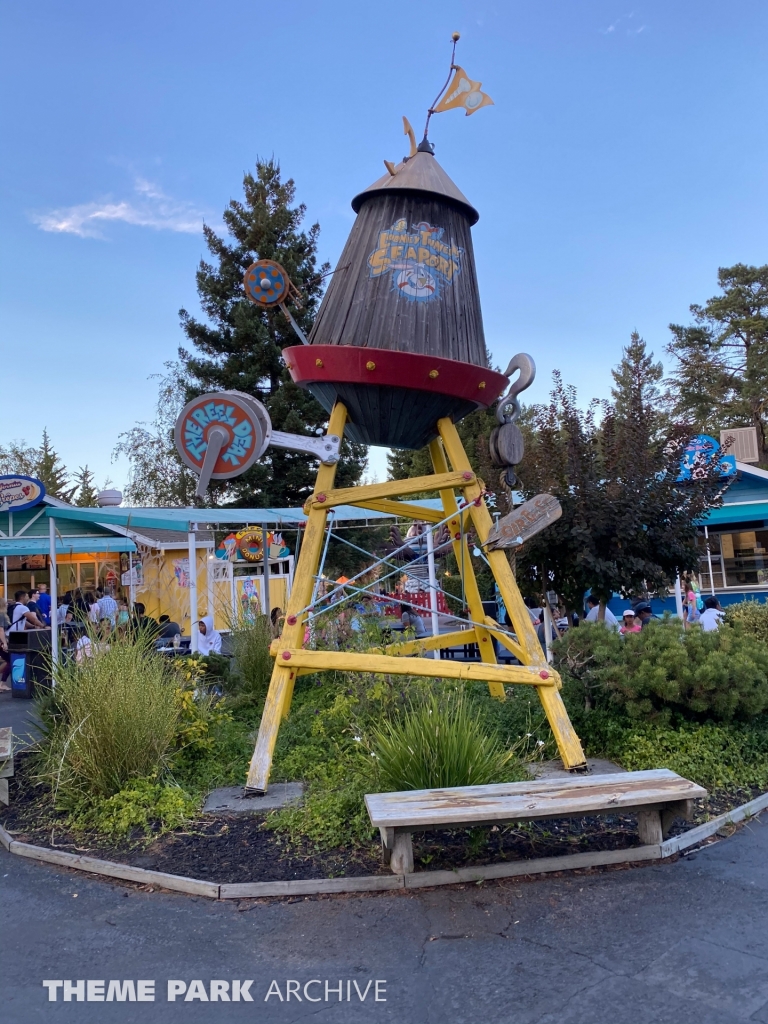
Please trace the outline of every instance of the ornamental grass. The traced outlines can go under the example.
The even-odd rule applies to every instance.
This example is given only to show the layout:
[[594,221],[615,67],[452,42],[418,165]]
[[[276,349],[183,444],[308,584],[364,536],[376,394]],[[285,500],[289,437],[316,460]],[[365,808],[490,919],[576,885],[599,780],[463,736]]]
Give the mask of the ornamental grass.
[[371,749],[375,755],[381,789],[387,791],[415,790],[489,784],[506,781],[520,775],[520,765],[514,751],[506,750],[496,734],[486,732],[474,715],[471,704],[462,693],[456,693],[440,701],[433,695],[419,705],[412,705],[397,718],[385,722],[371,734]]
[[168,767],[181,714],[181,705],[175,677],[169,664],[154,651],[151,637],[113,636],[106,642],[91,638],[92,654],[78,663],[73,660],[62,663],[55,670],[56,689],[41,695],[38,704],[46,731],[39,753],[39,774],[51,787],[58,804],[65,806],[82,799],[107,798],[117,793],[133,780],[156,778]]

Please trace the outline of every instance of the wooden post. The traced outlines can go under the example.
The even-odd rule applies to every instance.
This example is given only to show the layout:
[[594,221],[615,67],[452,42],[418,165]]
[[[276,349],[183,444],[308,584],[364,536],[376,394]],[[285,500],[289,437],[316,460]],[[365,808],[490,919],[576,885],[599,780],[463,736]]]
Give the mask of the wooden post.
[[[292,669],[289,662],[278,656],[275,663],[265,704],[256,745],[250,765],[245,789],[246,793],[263,793],[267,790],[272,758],[281,720],[289,711],[297,669]],[[318,569],[328,511],[324,508],[313,508],[310,511],[289,601],[287,605],[285,624],[281,638],[282,647],[299,648],[303,646],[306,616],[302,611],[311,601],[314,579]],[[314,494],[321,495],[331,488],[335,479],[336,464],[328,465],[321,464],[317,476]],[[342,437],[348,411],[343,404],[337,402],[331,414],[328,432]]]
[[412,837],[410,832],[402,832],[395,830],[394,837],[389,861],[392,872],[396,874],[409,874],[413,873],[414,867],[414,863],[412,843]]
[[639,839],[642,844],[649,845],[660,844],[663,840],[661,817],[659,809],[655,808],[642,808],[637,811]]

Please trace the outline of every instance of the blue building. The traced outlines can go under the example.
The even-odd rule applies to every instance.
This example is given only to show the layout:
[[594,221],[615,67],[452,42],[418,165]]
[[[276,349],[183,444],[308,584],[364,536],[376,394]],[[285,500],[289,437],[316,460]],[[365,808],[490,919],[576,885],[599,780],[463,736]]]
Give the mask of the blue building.
[[702,593],[716,593],[722,606],[751,597],[765,602],[768,598],[768,471],[737,461],[737,476],[725,493],[723,506],[711,511],[699,525],[701,555],[699,571]]
[[[715,593],[722,607],[748,599],[768,602],[768,471],[736,460],[737,474],[725,493],[723,506],[713,510],[698,523],[700,558],[698,573],[702,596]],[[677,614],[674,593],[665,598],[652,599],[653,614],[661,615],[664,611]],[[630,602],[615,596],[609,604],[617,618]]]

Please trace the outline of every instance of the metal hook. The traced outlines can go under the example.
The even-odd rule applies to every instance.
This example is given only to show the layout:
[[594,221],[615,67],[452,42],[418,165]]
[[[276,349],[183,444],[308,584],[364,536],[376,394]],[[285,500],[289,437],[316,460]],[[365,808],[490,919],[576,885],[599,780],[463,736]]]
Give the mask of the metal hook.
[[[517,396],[531,385],[535,379],[536,369],[534,360],[530,355],[523,353],[518,353],[511,359],[507,368],[504,372],[507,377],[519,370],[519,377],[511,384],[507,393],[499,400],[496,412],[497,419],[500,424],[514,421],[519,417],[521,409]],[[512,409],[508,412],[508,408]]]

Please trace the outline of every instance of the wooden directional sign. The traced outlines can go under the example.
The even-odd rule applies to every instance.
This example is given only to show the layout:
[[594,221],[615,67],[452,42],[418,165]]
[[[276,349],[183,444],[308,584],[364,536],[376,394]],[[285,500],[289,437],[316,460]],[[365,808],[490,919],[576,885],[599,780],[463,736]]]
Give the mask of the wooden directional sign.
[[496,523],[489,533],[485,546],[488,550],[515,549],[562,516],[562,509],[557,499],[550,494],[540,494],[515,509]]

